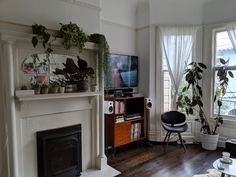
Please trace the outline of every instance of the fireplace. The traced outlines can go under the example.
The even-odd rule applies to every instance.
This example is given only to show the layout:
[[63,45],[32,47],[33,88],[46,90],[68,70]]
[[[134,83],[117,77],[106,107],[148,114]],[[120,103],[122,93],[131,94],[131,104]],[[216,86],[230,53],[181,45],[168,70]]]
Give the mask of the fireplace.
[[82,170],[81,143],[81,124],[71,126],[38,132],[37,133],[37,147],[38,169],[38,177],[75,177],[79,176]]

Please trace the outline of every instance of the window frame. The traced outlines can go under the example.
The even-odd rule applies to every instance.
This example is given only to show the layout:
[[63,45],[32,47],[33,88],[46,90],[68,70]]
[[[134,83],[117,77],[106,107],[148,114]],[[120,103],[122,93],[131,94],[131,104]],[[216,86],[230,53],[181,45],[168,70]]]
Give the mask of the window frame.
[[[215,85],[215,72],[221,67],[215,67],[216,55],[216,34],[222,32],[227,32],[226,27],[221,27],[219,28],[214,28],[212,31],[212,52],[211,69],[211,76],[210,76],[212,81],[211,84],[211,99],[210,104],[211,102],[211,108],[210,112],[211,118],[214,118],[218,115],[214,113],[214,103]],[[227,115],[223,115],[221,116],[225,119],[232,120],[236,120],[236,116]],[[228,66],[228,70],[235,70],[236,72],[236,65],[232,66]]]

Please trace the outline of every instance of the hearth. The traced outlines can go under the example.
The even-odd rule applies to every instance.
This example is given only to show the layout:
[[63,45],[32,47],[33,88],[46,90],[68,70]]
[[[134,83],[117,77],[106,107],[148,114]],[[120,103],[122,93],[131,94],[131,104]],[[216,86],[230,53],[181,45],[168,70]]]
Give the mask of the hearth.
[[37,132],[37,146],[38,168],[38,177],[75,177],[80,176],[82,169],[81,145],[81,124],[71,126],[59,128],[56,129]]

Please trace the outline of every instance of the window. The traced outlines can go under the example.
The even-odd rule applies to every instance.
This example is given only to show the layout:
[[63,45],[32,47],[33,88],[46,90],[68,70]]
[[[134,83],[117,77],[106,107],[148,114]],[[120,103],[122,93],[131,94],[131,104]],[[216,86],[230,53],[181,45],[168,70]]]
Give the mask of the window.
[[[162,66],[163,90],[163,112],[166,112],[171,110],[171,103],[173,96],[172,97],[173,93],[172,84],[169,72],[168,70],[166,58],[163,55],[162,62]],[[180,84],[179,88],[178,93],[182,92],[182,90],[186,85],[187,87],[187,82],[185,80],[185,75],[184,75]],[[190,89],[187,93],[186,91],[185,94],[189,95],[192,94]],[[192,56],[190,56],[189,64],[192,60]],[[181,109],[181,110],[178,111],[184,112],[186,111]]]
[[[215,88],[218,83],[219,85],[219,81],[216,76],[217,69],[219,69],[220,65],[220,58],[224,58],[226,60],[230,59],[229,60],[229,64],[228,69],[233,73],[235,77],[234,78],[230,78],[228,87],[225,95],[223,99],[221,110],[221,114],[223,115],[236,117],[236,55],[229,37],[227,31],[216,31],[215,34],[215,55],[213,63],[214,75],[214,80],[213,78],[214,84],[214,92],[212,93],[215,93]],[[213,105],[213,114],[216,115],[218,111],[218,108],[216,103],[214,104]]]

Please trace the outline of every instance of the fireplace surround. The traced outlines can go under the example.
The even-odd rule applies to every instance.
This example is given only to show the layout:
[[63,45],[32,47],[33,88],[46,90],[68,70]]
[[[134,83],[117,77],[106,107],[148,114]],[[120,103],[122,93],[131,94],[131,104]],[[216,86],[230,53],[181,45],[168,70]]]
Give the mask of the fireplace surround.
[[37,147],[38,169],[38,177],[77,177],[81,175],[82,168],[81,145],[81,124],[66,127],[43,131],[37,132]]
[[[103,101],[104,97],[103,92],[102,68],[96,68],[98,86],[99,90],[95,92],[87,92],[79,93],[34,95],[22,96],[15,96],[15,91],[19,89],[21,85],[25,84],[26,78],[20,69],[22,61],[30,55],[43,52],[43,48],[33,48],[31,41],[32,36],[30,32],[32,27],[22,25],[0,22],[0,70],[1,74],[0,77],[1,81],[0,90],[0,104],[2,107],[1,116],[3,116],[0,132],[1,144],[4,144],[0,150],[2,157],[0,161],[6,164],[4,170],[4,177],[38,177],[37,150],[37,140],[36,133],[42,131],[81,124],[81,129],[82,151],[81,155],[82,159],[82,168],[81,177],[110,177],[118,175],[120,173],[107,165],[107,160],[104,151],[104,128]],[[97,49],[95,43],[86,43],[85,48],[79,55],[83,58],[95,62],[97,67],[99,63],[97,57]],[[67,55],[75,55],[79,54],[77,49],[66,50],[58,40],[53,43],[55,53]]]

